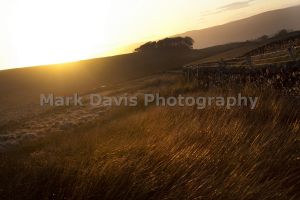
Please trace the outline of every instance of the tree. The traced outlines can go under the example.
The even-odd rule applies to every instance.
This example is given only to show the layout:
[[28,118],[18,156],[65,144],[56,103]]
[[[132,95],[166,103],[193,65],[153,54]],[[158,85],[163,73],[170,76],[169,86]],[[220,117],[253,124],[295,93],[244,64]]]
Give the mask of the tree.
[[193,48],[194,40],[190,37],[186,37],[184,38],[185,44],[187,44],[188,47],[192,49]]
[[269,39],[269,36],[268,35],[264,35],[260,37],[256,40],[259,41],[264,41]]
[[279,37],[287,35],[289,32],[288,30],[284,29],[283,29],[279,31],[275,34],[275,37]]
[[134,50],[137,52],[146,52],[167,51],[165,52],[172,51],[180,51],[189,50],[193,49],[194,40],[190,37],[176,37],[172,38],[167,38],[157,41],[152,42],[148,42],[140,46],[140,47]]
[[156,42],[150,42],[152,41],[148,42],[140,46],[140,47],[134,50],[137,52],[145,52],[150,51],[156,48]]

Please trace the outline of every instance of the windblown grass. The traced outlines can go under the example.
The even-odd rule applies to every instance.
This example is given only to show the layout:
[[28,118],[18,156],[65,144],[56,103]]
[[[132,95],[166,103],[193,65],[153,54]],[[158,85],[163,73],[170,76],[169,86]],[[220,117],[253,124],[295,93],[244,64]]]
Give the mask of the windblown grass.
[[[260,199],[300,199],[300,146],[299,138],[300,122],[299,101],[293,97],[284,97],[277,95],[275,91],[260,91],[246,87],[241,89],[244,95],[256,95],[260,97],[259,104],[255,110],[237,108],[229,110],[222,108],[211,107],[204,110],[198,110],[194,108],[182,107],[115,108],[98,121],[88,126],[79,128],[75,131],[52,135],[38,142],[26,144],[13,152],[1,154],[0,171],[0,199],[7,199],[156,199]],[[194,95],[212,95],[221,94],[226,95],[242,92],[238,90],[198,91],[194,85],[185,85],[173,77],[164,76],[159,80],[148,80],[139,88],[148,91],[159,91],[164,95],[180,93]]]

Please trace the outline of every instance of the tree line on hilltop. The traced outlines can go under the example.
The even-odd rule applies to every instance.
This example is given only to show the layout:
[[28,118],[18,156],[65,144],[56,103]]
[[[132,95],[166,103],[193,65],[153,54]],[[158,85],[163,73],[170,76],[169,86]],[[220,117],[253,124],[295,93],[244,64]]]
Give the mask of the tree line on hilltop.
[[157,41],[151,41],[146,43],[135,49],[135,52],[145,53],[146,52],[152,52],[171,51],[185,51],[193,49],[194,40],[190,37],[174,37],[172,38],[167,38]]

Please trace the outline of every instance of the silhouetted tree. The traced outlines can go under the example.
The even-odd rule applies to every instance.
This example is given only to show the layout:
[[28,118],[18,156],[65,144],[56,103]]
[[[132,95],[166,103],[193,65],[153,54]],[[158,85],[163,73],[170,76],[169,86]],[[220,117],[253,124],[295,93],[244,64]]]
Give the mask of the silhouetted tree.
[[192,49],[193,48],[194,40],[190,37],[185,37],[184,40],[186,45],[187,43],[188,47]]
[[257,41],[264,41],[270,38],[268,35],[264,35],[258,38],[257,37]]
[[150,51],[156,48],[156,42],[148,42],[144,44],[139,47],[140,48],[135,49],[136,52],[145,52]]
[[140,47],[134,50],[137,52],[147,52],[164,51],[181,50],[189,50],[193,49],[194,40],[190,37],[176,37],[172,38],[167,38],[157,41],[152,42],[148,42],[140,46]]
[[278,37],[287,35],[289,32],[288,30],[284,29],[283,29],[279,31],[275,34],[275,37]]

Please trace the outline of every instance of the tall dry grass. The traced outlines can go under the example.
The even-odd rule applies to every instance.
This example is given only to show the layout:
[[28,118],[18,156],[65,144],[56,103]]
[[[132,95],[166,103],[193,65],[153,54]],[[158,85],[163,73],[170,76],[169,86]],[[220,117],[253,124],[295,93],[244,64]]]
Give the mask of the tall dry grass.
[[187,85],[180,82],[177,76],[163,76],[159,78],[144,80],[143,84],[131,88],[133,92],[137,89],[148,92],[159,92],[163,95],[182,94],[209,96],[236,94],[241,91],[245,95],[256,95],[260,97],[258,106],[254,111],[247,108],[236,108],[229,110],[222,108],[211,107],[203,110],[186,107],[159,107],[115,108],[93,124],[78,128],[78,130],[49,136],[38,142],[26,144],[12,152],[1,154],[0,171],[0,199],[7,199],[154,199],[231,199],[247,200],[292,199],[296,200],[300,198],[300,147],[299,134],[300,124],[299,99],[292,97],[285,97],[278,95],[276,91],[261,91],[250,87],[240,88],[230,88],[226,86],[222,89],[206,91],[198,91],[194,85]]

